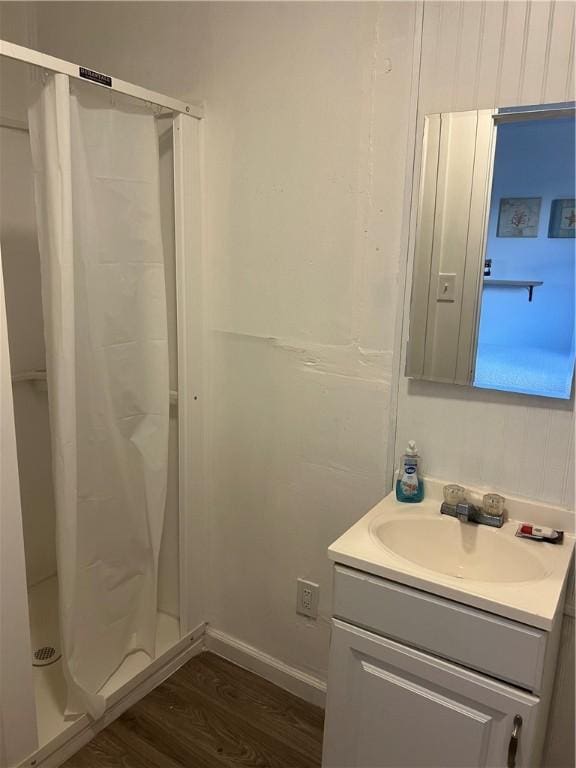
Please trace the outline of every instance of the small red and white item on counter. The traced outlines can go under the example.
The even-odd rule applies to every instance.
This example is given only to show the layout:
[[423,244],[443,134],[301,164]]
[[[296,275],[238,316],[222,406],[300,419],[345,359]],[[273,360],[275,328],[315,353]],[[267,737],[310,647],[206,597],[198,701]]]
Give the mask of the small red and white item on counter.
[[531,539],[537,541],[541,541],[556,544],[562,543],[565,532],[549,528],[541,527],[528,523],[521,523],[518,528],[515,536]]

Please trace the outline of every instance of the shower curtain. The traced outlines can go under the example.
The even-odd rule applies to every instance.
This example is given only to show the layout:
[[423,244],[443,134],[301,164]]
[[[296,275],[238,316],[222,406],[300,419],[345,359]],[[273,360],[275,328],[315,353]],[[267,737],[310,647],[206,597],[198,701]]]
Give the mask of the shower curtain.
[[57,74],[47,77],[29,113],[42,277],[42,288],[57,524],[57,552],[62,650],[68,690],[67,715],[86,712],[96,718],[104,712],[105,701],[98,691],[131,651],[142,650],[154,658],[157,605],[157,574],[167,483],[169,397],[166,298],[160,214],[158,137],[154,116],[149,107],[91,85],[77,84],[71,92],[67,76]]

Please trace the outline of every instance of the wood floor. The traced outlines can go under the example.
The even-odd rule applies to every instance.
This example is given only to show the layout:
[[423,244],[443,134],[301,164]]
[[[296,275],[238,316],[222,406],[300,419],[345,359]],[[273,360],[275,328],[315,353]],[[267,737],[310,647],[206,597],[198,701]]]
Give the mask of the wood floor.
[[67,768],[219,768],[232,766],[246,768],[317,768],[321,763],[323,711],[221,658],[206,652],[193,659],[99,734],[87,745],[63,765]]

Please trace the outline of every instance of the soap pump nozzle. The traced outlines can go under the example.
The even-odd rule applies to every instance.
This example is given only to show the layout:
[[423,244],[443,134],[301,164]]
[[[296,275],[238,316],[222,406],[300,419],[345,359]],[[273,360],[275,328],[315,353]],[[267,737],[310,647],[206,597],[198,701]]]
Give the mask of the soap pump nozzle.
[[406,451],[406,455],[416,457],[418,456],[418,451],[415,440],[410,440],[407,447]]

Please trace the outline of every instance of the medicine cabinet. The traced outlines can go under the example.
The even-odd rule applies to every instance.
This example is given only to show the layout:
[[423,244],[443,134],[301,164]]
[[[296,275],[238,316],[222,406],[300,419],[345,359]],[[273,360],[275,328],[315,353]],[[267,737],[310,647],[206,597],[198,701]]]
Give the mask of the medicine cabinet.
[[407,377],[565,399],[571,396],[575,349],[574,326],[575,284],[574,257],[575,211],[574,207],[575,125],[574,104],[433,114],[425,118],[406,370]]

